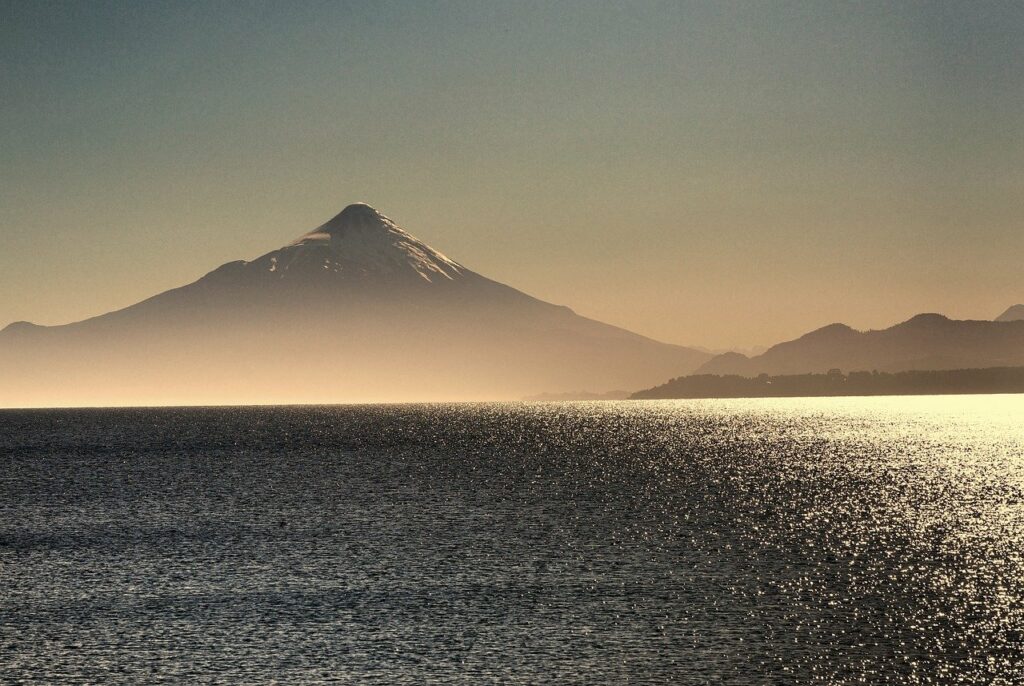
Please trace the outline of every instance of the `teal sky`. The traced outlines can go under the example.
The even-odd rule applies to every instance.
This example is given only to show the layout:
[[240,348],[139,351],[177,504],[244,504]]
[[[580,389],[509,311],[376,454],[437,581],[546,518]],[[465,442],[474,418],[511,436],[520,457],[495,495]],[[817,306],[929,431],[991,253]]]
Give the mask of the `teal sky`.
[[587,315],[668,341],[719,347],[777,342],[834,321],[878,329],[925,310],[966,318],[991,318],[1024,295],[1024,3],[728,3],[476,2],[459,3],[0,2],[0,326],[16,319],[55,324],[99,314],[195,279],[225,261],[254,258],[313,228],[353,201],[369,202],[422,239],[478,272]]

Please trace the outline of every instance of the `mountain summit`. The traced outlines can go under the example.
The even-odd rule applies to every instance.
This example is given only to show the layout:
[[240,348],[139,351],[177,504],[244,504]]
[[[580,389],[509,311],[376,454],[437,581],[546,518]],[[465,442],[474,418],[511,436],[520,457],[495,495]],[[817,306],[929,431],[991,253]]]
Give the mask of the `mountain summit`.
[[331,274],[340,274],[343,278],[368,276],[372,274],[394,276],[398,274],[414,275],[430,283],[438,279],[454,280],[461,277],[462,267],[444,255],[402,230],[391,220],[367,204],[357,203],[348,206],[328,222],[299,238],[286,248],[271,254],[272,263],[269,268],[282,274],[297,263],[312,262]]
[[1004,322],[1024,320],[1024,304],[1017,304],[1012,306],[994,320],[998,322]]
[[323,225],[254,260],[229,262],[196,281],[118,311],[63,326],[43,327],[19,322],[0,332],[0,377],[11,381],[0,387],[0,405],[274,403],[518,398],[532,393],[647,387],[669,376],[687,373],[711,357],[703,352],[663,343],[580,316],[566,307],[550,304],[480,275],[419,240],[370,205],[351,204]]
[[310,232],[306,236],[325,234],[337,238],[341,238],[349,234],[397,234],[404,237],[410,236],[397,226],[394,222],[371,206],[364,203],[354,203],[347,206],[328,222]]
[[299,283],[309,286],[315,284],[346,283],[350,286],[358,283],[394,286],[452,281],[463,278],[468,270],[399,227],[391,220],[369,205],[359,203],[348,206],[332,219],[281,248],[250,262],[242,261],[230,263],[217,270],[218,277],[239,280]]

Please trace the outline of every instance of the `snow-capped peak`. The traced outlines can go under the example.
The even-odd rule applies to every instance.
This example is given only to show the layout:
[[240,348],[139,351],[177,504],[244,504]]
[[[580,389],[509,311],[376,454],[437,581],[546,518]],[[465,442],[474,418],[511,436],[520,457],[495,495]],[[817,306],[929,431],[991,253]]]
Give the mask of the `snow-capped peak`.
[[331,272],[388,274],[412,271],[427,282],[443,279],[453,280],[463,276],[464,267],[414,237],[399,227],[390,219],[367,204],[357,203],[348,206],[325,224],[293,241],[269,261],[268,269],[283,275],[289,264],[299,261],[310,251],[316,252],[316,259],[324,259],[323,269]]
[[391,228],[397,228],[394,222],[366,203],[354,203],[347,206],[337,215],[316,230],[336,235],[352,231],[362,231],[387,230]]

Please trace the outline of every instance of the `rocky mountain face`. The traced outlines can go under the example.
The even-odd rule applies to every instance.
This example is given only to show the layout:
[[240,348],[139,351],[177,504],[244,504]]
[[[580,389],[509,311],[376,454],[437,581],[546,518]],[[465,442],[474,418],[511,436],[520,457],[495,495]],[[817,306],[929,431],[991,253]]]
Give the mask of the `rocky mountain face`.
[[567,307],[552,305],[476,273],[412,236],[369,205],[355,203],[313,231],[255,260],[227,263],[191,284],[159,294],[125,309],[67,325],[46,328],[19,321],[0,332],[0,406],[147,404],[358,402],[369,401],[510,399],[536,393],[639,388],[691,371],[711,357],[703,352],[664,343],[577,315]]

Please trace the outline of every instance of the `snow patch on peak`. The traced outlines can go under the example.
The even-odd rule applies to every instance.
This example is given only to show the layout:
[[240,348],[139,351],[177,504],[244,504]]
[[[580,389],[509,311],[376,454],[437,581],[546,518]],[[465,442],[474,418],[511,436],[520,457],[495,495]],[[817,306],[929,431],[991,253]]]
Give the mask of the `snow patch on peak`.
[[293,244],[298,244],[312,238],[319,238],[323,235],[333,238],[340,239],[350,234],[359,234],[363,235],[388,233],[396,229],[401,231],[393,221],[369,205],[362,203],[355,203],[346,207],[338,214],[324,224],[296,240]]
[[411,269],[426,281],[431,282],[438,278],[454,280],[463,275],[464,267],[412,236],[371,206],[361,203],[348,206],[340,213],[324,224],[294,241],[287,248],[327,248],[342,262],[358,265],[360,268],[382,273],[394,273]]
[[384,221],[390,221],[373,207],[366,203],[358,202],[347,206],[328,223],[337,222]]

